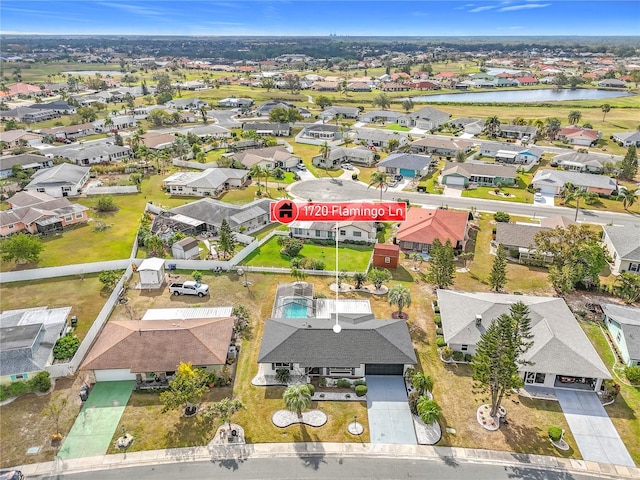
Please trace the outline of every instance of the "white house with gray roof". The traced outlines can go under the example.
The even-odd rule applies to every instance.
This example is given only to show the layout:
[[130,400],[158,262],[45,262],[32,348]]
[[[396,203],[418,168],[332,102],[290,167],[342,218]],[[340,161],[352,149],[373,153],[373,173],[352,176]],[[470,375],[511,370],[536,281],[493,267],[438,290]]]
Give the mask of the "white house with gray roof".
[[53,160],[44,156],[28,153],[16,155],[0,157],[0,178],[5,178],[13,176],[13,170],[15,166],[19,166],[23,170],[29,170],[31,169],[36,170],[53,166]]
[[399,134],[398,132],[393,132],[370,128],[357,128],[354,140],[355,142],[368,147],[386,148],[389,144],[388,142],[393,139],[399,141],[399,147],[405,146],[408,142],[407,136]]
[[376,110],[360,114],[360,121],[366,123],[376,123],[380,122],[389,123],[396,123],[398,119],[403,116],[403,113],[389,110]]
[[249,170],[225,168],[209,168],[199,172],[188,172],[184,171],[175,173],[163,180],[164,188],[172,195],[205,197],[206,196],[216,196],[226,189],[233,187],[241,187],[247,181]]
[[59,198],[60,197],[77,196],[82,192],[82,188],[87,181],[89,177],[90,168],[78,166],[67,163],[63,163],[51,168],[42,169],[35,172],[32,176],[32,181],[23,189],[29,191],[34,190],[41,193],[45,193],[53,197]]
[[563,171],[547,169],[537,171],[532,181],[532,185],[536,191],[547,194],[559,195],[565,184],[570,183],[576,187],[593,193],[605,195],[611,195],[617,188],[617,183],[615,179],[604,175],[589,174],[576,172]]
[[[359,378],[369,375],[402,375],[406,369],[415,365],[417,361],[406,322],[402,320],[375,319],[368,301],[354,300],[313,299],[313,285],[301,281],[291,284],[279,284],[274,303],[273,317],[266,320],[258,360],[262,373],[267,376],[275,376],[278,369],[288,369],[292,375],[307,377]],[[337,321],[341,328],[339,335],[333,332]]]
[[124,161],[133,157],[133,150],[127,145],[120,146],[110,143],[93,143],[81,145],[75,144],[67,146],[59,151],[55,156],[68,159],[77,165],[86,166],[97,164]]
[[584,173],[592,173],[601,174],[608,165],[614,166],[618,162],[619,158],[617,158],[612,155],[606,155],[594,153],[572,151],[570,152],[558,155],[552,158],[550,165],[559,167],[565,170]]
[[329,106],[319,114],[319,118],[326,121],[331,120],[337,117],[338,118],[357,119],[360,113],[360,111],[357,107]]
[[[289,224],[290,232],[293,237],[314,240],[335,240],[336,222],[299,221],[295,221]],[[339,242],[355,243],[355,242],[376,243],[376,238],[377,230],[374,222],[339,222],[338,227],[339,234],[338,239]]]
[[437,294],[441,317],[444,338],[448,346],[453,350],[473,355],[481,336],[492,322],[502,314],[509,314],[511,306],[517,302],[522,302],[528,307],[533,341],[533,346],[523,355],[523,359],[532,364],[520,367],[519,373],[525,384],[532,386],[593,391],[599,391],[603,380],[612,378],[607,368],[562,298],[452,291],[439,289]]
[[640,308],[636,307],[613,304],[601,304],[603,312],[603,320],[624,362],[628,366],[636,366],[640,365]]
[[631,224],[624,226],[617,226],[607,225],[603,226],[603,242],[612,260],[611,265],[611,272],[615,275],[625,272],[634,273],[640,275],[640,225],[636,224]]
[[348,163],[365,166],[371,166],[375,163],[376,153],[370,149],[363,147],[348,148],[346,147],[335,147],[330,149],[329,158],[325,163],[324,155],[320,154],[312,157],[312,164],[320,168],[325,168],[334,169],[339,168],[344,163]]
[[634,144],[636,147],[640,147],[640,131],[636,130],[631,132],[624,132],[614,133],[612,136],[614,140],[624,147],[628,147]]
[[410,128],[414,127],[425,130],[432,130],[448,122],[451,115],[445,112],[436,109],[432,107],[424,107],[416,111],[400,116],[397,121],[398,125]]
[[503,142],[482,142],[480,146],[479,155],[488,157],[495,158],[496,162],[505,163],[513,163],[531,166],[538,162],[544,152],[541,148],[533,145],[525,146]]
[[431,156],[426,155],[395,153],[390,155],[385,159],[378,163],[377,167],[379,171],[392,175],[399,174],[409,178],[420,178],[426,176],[433,161]]

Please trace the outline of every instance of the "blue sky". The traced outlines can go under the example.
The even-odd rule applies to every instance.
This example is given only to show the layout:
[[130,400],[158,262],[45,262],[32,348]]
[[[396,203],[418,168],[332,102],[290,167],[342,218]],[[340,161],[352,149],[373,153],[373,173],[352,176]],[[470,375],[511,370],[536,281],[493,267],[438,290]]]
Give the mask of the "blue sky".
[[508,0],[504,1],[474,0],[425,1],[421,0],[304,0],[279,1],[259,0],[77,0],[73,1],[15,0],[0,0],[0,29],[3,33],[68,34],[257,35],[324,35],[429,36],[585,35],[640,35],[640,0]]

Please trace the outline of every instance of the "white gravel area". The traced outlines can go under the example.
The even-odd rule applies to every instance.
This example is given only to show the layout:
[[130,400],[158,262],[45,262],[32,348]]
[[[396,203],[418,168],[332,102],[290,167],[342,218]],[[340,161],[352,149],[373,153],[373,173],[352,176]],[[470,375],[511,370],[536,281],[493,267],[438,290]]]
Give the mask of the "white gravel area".
[[312,410],[302,413],[302,417],[300,417],[294,412],[287,410],[277,410],[272,417],[272,422],[278,427],[283,428],[295,424],[303,423],[313,427],[319,427],[325,424],[328,419],[326,414],[320,410]]
[[438,422],[436,422],[426,425],[418,416],[414,415],[413,416],[414,427],[418,444],[423,445],[431,445],[435,444],[440,440],[442,433],[441,428]]

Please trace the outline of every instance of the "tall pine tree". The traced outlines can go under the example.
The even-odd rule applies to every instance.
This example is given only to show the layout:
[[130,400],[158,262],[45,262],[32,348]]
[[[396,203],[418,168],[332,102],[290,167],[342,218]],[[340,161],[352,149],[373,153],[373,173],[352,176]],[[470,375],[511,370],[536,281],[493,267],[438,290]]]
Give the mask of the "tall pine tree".
[[638,170],[638,162],[636,146],[631,144],[624,158],[620,164],[620,168],[618,178],[626,180],[633,180]]
[[506,269],[507,265],[507,251],[504,245],[499,244],[489,277],[489,283],[492,289],[499,293],[503,288],[507,281]]
[[447,240],[446,244],[442,245],[441,241],[436,238],[433,242],[430,250],[429,269],[427,276],[428,281],[440,288],[444,288],[453,285],[455,273],[455,261],[453,249],[451,242]]
[[497,416],[503,397],[509,393],[511,389],[521,387],[522,381],[518,371],[520,367],[532,364],[522,358],[533,344],[528,306],[521,302],[517,302],[511,306],[509,314],[505,313],[501,315],[490,324],[482,334],[477,344],[476,351],[472,361],[473,373],[473,378],[481,388],[490,393],[491,397],[491,416]]
[[230,226],[226,219],[223,219],[221,225],[220,229],[219,242],[219,247],[223,254],[225,259],[234,252],[237,242],[235,235],[232,231]]

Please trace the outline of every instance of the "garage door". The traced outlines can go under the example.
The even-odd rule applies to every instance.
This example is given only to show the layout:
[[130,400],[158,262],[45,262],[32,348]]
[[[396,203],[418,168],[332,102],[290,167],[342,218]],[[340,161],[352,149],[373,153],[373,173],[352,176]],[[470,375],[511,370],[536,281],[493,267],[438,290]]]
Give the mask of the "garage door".
[[542,194],[551,194],[555,195],[556,191],[556,187],[554,186],[542,185],[538,184],[537,186]]
[[403,375],[403,364],[367,364],[365,368],[365,375]]
[[464,177],[452,176],[446,176],[443,182],[447,185],[464,185],[465,179]]
[[400,170],[400,174],[408,178],[412,178],[416,175],[414,170],[404,169],[401,168]]
[[93,373],[95,373],[96,382],[112,381],[131,380],[136,380],[136,374],[131,373],[129,369],[110,369],[108,370],[97,370]]

